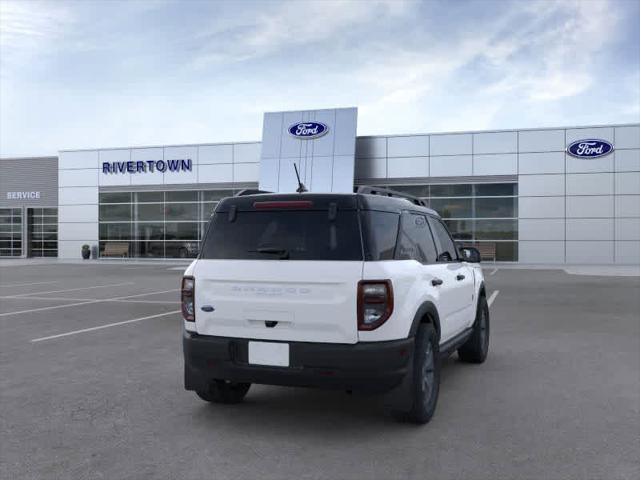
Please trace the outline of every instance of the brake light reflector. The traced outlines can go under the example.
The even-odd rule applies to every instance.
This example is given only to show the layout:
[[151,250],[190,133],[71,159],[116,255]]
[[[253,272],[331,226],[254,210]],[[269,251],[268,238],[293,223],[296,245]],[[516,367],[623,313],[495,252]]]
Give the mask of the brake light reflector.
[[289,208],[310,208],[314,205],[311,201],[303,200],[294,200],[290,201],[257,201],[253,203],[253,207],[257,209]]
[[182,278],[181,295],[181,308],[183,317],[185,321],[195,322],[195,279],[191,276],[186,276]]
[[358,283],[358,301],[357,305],[358,325],[358,330],[374,330],[384,323],[391,315],[393,311],[393,292],[391,280],[363,280]]

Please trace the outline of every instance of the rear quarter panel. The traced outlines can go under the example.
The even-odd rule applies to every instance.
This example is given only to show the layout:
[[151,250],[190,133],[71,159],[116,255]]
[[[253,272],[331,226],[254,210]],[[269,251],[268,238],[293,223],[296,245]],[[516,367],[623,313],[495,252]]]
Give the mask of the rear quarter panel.
[[392,261],[364,262],[363,273],[363,280],[376,280],[391,279],[394,296],[394,308],[391,317],[382,325],[375,330],[358,332],[359,340],[364,342],[383,341],[407,338],[415,315],[419,307],[425,302],[430,301],[438,308],[440,299],[438,290],[432,287],[430,282],[434,277],[425,266],[414,260]]

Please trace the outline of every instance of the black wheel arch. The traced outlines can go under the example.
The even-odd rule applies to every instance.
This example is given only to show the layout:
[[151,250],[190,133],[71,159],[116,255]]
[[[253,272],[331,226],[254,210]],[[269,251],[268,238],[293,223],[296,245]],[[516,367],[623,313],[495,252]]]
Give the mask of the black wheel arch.
[[479,291],[479,297],[486,297],[486,291],[484,281],[480,284]]
[[421,323],[430,323],[433,325],[437,335],[437,339],[439,343],[441,332],[439,315],[435,305],[432,302],[428,301],[422,304],[414,316],[408,337],[414,337]]

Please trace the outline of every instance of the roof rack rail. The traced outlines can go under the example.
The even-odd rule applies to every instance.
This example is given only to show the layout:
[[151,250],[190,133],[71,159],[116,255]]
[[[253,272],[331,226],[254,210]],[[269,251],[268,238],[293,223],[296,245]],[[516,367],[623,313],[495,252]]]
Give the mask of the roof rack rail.
[[423,200],[418,197],[408,194],[389,189],[371,186],[360,186],[356,188],[356,193],[364,194],[377,195],[398,198],[403,198],[409,201],[414,204],[419,206],[428,207],[427,203]]
[[249,189],[244,189],[237,192],[234,196],[242,196],[258,194],[272,193],[274,192],[260,190],[258,189],[253,189],[247,188]]

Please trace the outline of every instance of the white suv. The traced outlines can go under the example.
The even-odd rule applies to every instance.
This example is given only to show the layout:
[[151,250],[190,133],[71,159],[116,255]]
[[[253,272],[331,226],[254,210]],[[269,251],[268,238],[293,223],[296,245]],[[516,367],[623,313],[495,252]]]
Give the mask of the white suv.
[[355,194],[242,194],[221,201],[211,219],[198,258],[187,268],[182,283],[182,309],[184,321],[185,388],[208,402],[231,403],[241,402],[252,383],[341,389],[349,391],[388,392],[391,408],[401,417],[423,424],[433,416],[438,396],[441,358],[457,349],[460,360],[481,364],[487,356],[489,339],[489,313],[478,251],[472,248],[457,248],[440,216],[417,199],[381,189],[362,188]]

